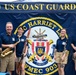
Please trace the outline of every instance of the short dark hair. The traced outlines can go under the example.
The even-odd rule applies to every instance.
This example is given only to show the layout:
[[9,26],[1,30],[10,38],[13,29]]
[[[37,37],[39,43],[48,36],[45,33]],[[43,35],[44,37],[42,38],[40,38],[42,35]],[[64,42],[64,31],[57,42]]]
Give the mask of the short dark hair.
[[24,27],[23,26],[19,26],[18,29],[22,28],[24,32]]

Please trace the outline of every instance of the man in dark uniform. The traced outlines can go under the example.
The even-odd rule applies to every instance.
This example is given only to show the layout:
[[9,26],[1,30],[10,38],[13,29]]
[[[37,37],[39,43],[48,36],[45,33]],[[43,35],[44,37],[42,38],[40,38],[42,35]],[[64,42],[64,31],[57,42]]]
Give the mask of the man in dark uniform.
[[15,36],[16,35],[12,34],[13,26],[11,22],[7,22],[6,25],[6,32],[1,34],[1,38],[2,46],[2,51],[6,49],[6,48],[10,48],[12,51],[12,53],[2,58],[1,59],[1,72],[5,72],[7,70],[10,74],[11,75],[12,75],[12,71],[14,71],[15,67],[15,56],[14,52],[15,44],[14,46],[15,40]]
[[57,40],[56,45],[55,54],[54,55],[54,59],[55,59],[58,66],[58,71],[59,75],[65,75],[64,70],[65,64],[67,64],[67,59],[68,57],[66,55],[67,51],[66,48],[67,42],[66,33],[66,29],[62,29],[60,33],[61,37]]
[[71,40],[71,45],[73,49],[73,58],[75,65],[75,72],[76,70],[76,36],[73,36]]
[[[26,39],[26,36],[23,35],[24,30],[23,26],[19,26],[18,29],[17,36],[16,37],[16,41],[20,40],[21,41],[17,44],[16,49],[16,73],[19,73],[17,71],[19,70],[17,70],[19,65],[18,65],[21,59],[21,56],[23,53],[24,57],[22,61],[21,70],[21,75],[25,75],[25,66],[24,68],[25,64],[25,56],[27,52],[28,46]],[[27,49],[24,49],[25,48]]]

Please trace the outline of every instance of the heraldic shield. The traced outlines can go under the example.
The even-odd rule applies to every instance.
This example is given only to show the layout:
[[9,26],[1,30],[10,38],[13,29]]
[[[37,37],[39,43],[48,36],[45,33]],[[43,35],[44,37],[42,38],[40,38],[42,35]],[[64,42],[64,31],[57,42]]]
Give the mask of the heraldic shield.
[[45,51],[45,47],[44,46],[42,47],[38,46],[38,48],[36,45],[36,54],[41,57],[43,54],[44,56]]
[[44,40],[40,41],[36,41],[32,42],[32,51],[33,53],[36,52],[36,54],[40,57],[44,55],[44,53],[48,54],[49,48],[49,42],[47,40]]

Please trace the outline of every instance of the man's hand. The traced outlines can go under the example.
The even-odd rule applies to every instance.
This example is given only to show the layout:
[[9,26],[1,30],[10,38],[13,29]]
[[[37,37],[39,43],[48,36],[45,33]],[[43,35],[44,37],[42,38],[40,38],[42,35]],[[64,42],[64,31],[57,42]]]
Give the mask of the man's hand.
[[26,56],[26,53],[23,53],[23,56]]
[[74,45],[73,49],[76,51],[76,47]]
[[54,55],[54,59],[56,60],[56,55]]
[[65,57],[65,53],[61,58],[62,61],[64,61]]
[[14,44],[10,44],[9,47],[10,48],[14,48],[16,46]]

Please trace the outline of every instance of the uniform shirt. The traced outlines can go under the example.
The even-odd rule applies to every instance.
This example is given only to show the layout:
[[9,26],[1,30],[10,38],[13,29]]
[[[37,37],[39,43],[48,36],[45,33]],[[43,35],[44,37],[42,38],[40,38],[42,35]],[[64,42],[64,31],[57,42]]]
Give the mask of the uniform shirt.
[[68,42],[67,41],[67,39],[66,38],[62,39],[60,37],[57,41],[56,46],[57,52],[63,52],[64,50],[64,43]]
[[[15,42],[15,35],[13,34],[9,35],[6,33],[2,33],[1,36],[1,40],[2,44],[7,44],[5,45],[10,44],[14,44]],[[6,49],[7,48],[2,48],[2,50]],[[14,50],[13,48],[12,50]]]
[[[22,35],[19,39],[17,35],[16,34],[16,41],[19,41],[20,38],[20,42],[16,45],[16,55],[17,57],[21,57],[21,53],[22,54],[25,42],[27,43],[26,40],[26,36]],[[27,44],[26,44],[27,46],[29,45]]]

